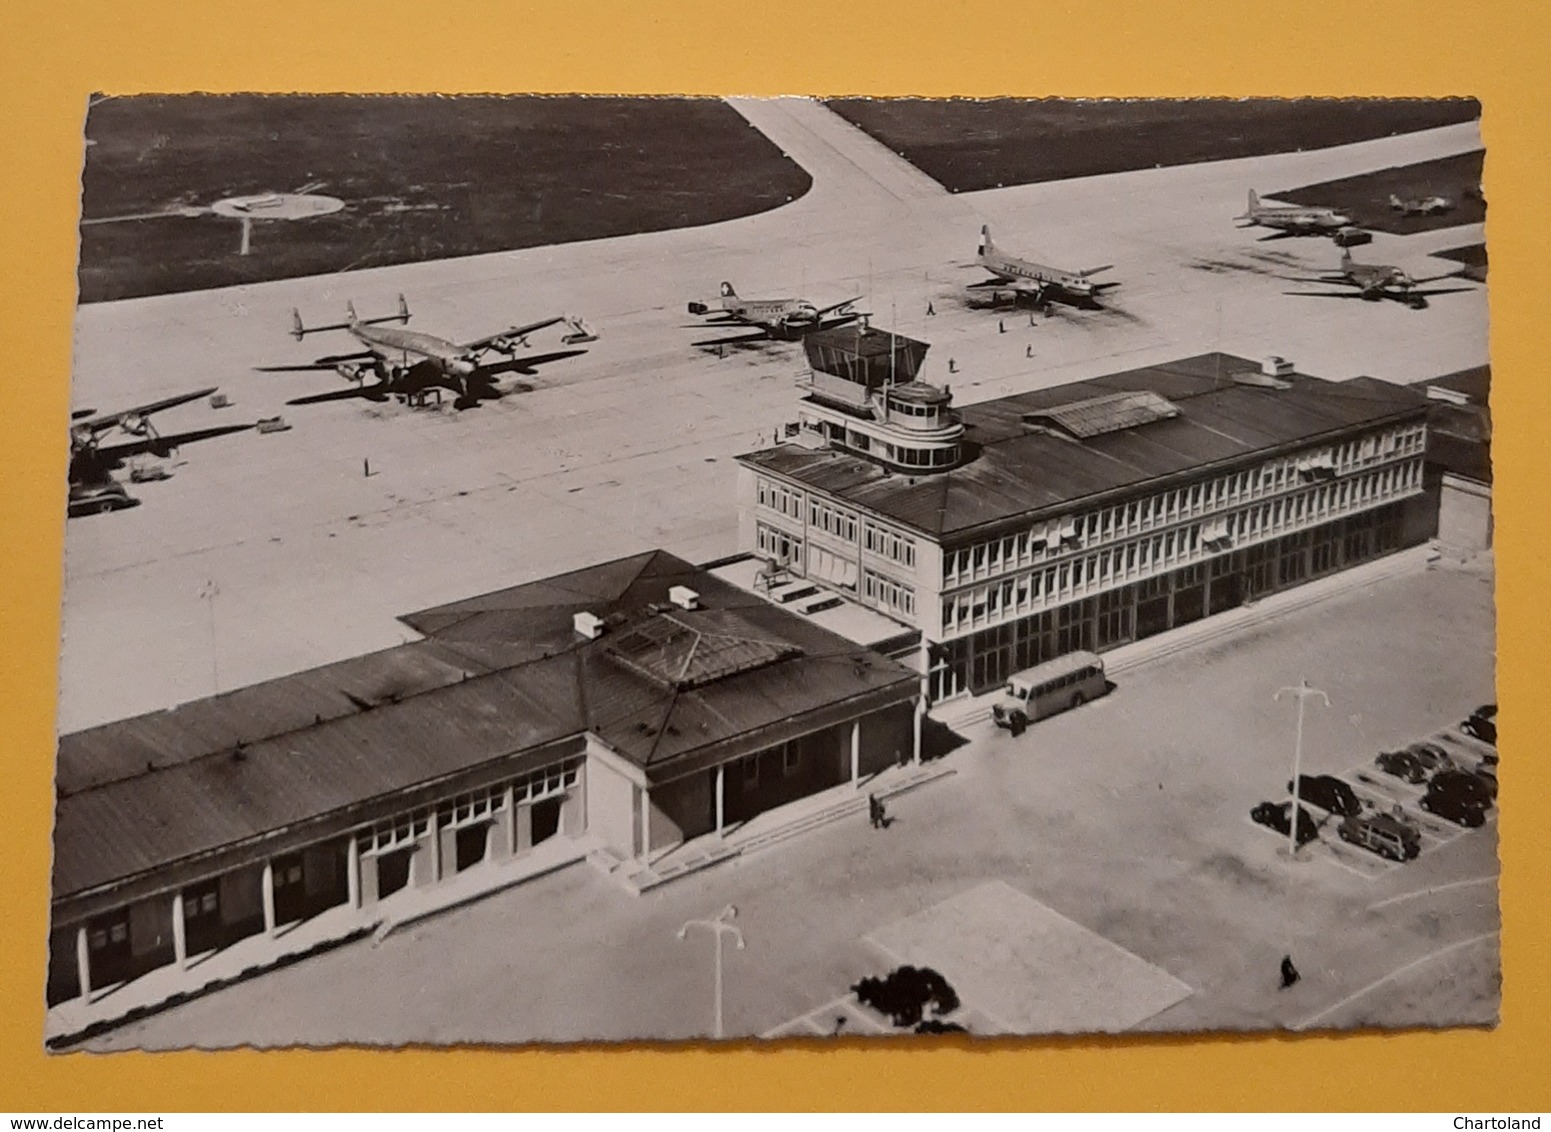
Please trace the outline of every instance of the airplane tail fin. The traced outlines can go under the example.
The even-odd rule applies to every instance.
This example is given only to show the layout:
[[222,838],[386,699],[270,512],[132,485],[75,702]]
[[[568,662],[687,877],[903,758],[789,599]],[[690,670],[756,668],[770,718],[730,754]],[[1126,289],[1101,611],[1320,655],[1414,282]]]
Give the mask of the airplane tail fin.
[[352,324],[360,322],[352,301],[346,301],[347,324]]
[[725,298],[736,298],[736,293],[731,283],[725,281],[720,284],[720,294]]
[[1256,212],[1260,208],[1260,203],[1258,195],[1255,190],[1249,189],[1248,195],[1246,212],[1235,218],[1242,220],[1253,220]]
[[402,323],[407,323],[411,317],[405,296],[401,292],[398,296],[398,320]]
[[995,245],[991,233],[989,224],[981,226],[980,240],[977,254],[982,257],[992,253],[995,249]]

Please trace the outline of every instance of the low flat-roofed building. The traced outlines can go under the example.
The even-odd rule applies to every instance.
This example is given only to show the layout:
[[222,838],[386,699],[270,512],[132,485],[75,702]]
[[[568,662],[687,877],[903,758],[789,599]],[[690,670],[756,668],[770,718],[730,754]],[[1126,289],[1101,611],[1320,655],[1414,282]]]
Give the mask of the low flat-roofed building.
[[785,803],[919,756],[920,678],[913,671],[659,550],[405,616],[425,640],[60,738],[58,756],[49,1005],[88,1002],[153,972],[187,972],[187,987],[203,985],[203,958],[248,940],[276,940],[301,924],[328,915],[336,937],[370,928],[406,899],[454,882],[461,893],[505,886],[532,857],[563,864],[597,849],[641,861]]
[[1428,493],[1436,498],[1438,542],[1443,548],[1464,556],[1491,548],[1493,542],[1490,387],[1491,366],[1480,366],[1420,382],[1428,399],[1428,442],[1424,480]]
[[924,397],[914,370],[900,386],[850,380],[848,367],[832,363],[845,331],[809,362],[828,367],[809,382],[786,443],[740,456],[740,543],[792,577],[812,580],[922,632],[921,664],[933,702],[992,689],[1013,673],[1073,649],[1107,650],[1425,539],[1428,520],[1420,503],[1428,405],[1417,391],[1364,376],[1336,383],[1298,373],[1288,362],[1207,354],[954,409],[947,387]]

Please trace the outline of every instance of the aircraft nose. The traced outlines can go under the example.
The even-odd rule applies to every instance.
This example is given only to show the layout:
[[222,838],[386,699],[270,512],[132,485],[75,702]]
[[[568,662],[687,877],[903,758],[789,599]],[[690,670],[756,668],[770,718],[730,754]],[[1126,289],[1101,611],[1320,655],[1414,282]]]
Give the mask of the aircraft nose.
[[453,360],[451,368],[454,373],[465,377],[473,375],[477,368],[475,363],[471,360],[463,358]]

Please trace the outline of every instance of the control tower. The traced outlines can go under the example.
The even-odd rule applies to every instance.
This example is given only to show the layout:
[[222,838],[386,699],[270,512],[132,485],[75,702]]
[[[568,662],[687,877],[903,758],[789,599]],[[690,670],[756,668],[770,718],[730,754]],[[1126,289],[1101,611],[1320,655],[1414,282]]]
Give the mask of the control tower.
[[799,404],[797,444],[843,449],[897,471],[920,474],[947,470],[961,463],[964,427],[951,406],[950,391],[917,379],[930,345],[901,335],[859,324],[810,334],[803,341],[811,372],[801,385],[805,392]]

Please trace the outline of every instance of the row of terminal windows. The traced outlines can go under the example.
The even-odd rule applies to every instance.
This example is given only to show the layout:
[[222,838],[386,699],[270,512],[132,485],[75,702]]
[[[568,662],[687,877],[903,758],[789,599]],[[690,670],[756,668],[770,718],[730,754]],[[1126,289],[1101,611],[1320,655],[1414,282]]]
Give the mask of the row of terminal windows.
[[1041,604],[1063,601],[1230,549],[1244,540],[1264,540],[1290,528],[1311,525],[1353,509],[1364,509],[1402,493],[1409,493],[1420,487],[1422,468],[1420,460],[1389,467],[1265,503],[1189,527],[1173,530],[946,597],[942,604],[943,632],[974,628],[1014,615],[1020,615]]
[[1027,531],[944,553],[943,578],[945,586],[976,579],[1040,561],[1046,557],[1113,538],[1123,537],[1324,479],[1380,461],[1420,454],[1425,444],[1425,426],[1417,425],[1393,429],[1330,449],[1309,451],[1266,463],[1256,470],[1231,473],[1205,482],[1161,492],[1150,497],[1090,512],[1083,516],[1042,522]]
[[[913,569],[916,562],[916,543],[914,539],[870,520],[860,522],[862,545],[866,551]],[[807,519],[809,525],[852,544],[856,544],[858,533],[858,518],[855,513],[811,497],[808,502]],[[757,499],[759,504],[794,518],[801,518],[801,495],[790,489],[762,477],[757,480]],[[801,540],[767,525],[761,525],[758,547],[760,553],[793,562],[800,552]]]
[[912,588],[871,570],[863,569],[862,574],[862,599],[909,617],[913,617],[915,610],[915,596]]
[[898,533],[867,520],[863,526],[863,549],[913,569],[916,561],[916,544],[914,539]]
[[925,404],[900,400],[889,398],[888,403],[890,412],[908,416],[921,417],[934,417],[939,414],[940,406],[933,404]]
[[810,525],[852,544],[856,543],[858,524],[857,517],[854,513],[838,509],[810,497],[808,521]]
[[777,528],[764,523],[757,523],[756,528],[756,544],[759,555],[782,564],[801,563],[803,551],[803,540]]
[[951,467],[958,462],[959,450],[956,445],[941,447],[920,448],[892,443],[884,442],[875,446],[875,450],[880,449],[883,459],[902,467],[927,469]]
[[[580,760],[570,760],[476,791],[458,795],[434,809],[436,828],[460,828],[489,820],[507,809],[508,790],[514,804],[534,803],[562,795],[577,784],[580,771]],[[358,848],[363,856],[383,854],[412,844],[426,835],[431,826],[433,812],[431,808],[422,807],[356,832]]]
[[803,517],[801,493],[761,477],[757,484],[757,498],[760,505],[770,508],[791,518],[801,521]]

